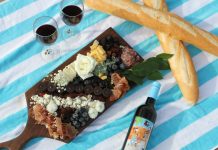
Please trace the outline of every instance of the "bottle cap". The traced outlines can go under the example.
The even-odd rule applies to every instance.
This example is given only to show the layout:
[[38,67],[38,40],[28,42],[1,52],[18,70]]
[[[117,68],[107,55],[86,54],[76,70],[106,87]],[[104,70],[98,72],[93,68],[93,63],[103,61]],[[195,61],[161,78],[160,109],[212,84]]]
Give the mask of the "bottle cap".
[[152,87],[150,91],[149,92],[148,97],[151,97],[155,99],[156,100],[158,96],[158,95],[161,85],[159,82],[153,82],[152,85]]

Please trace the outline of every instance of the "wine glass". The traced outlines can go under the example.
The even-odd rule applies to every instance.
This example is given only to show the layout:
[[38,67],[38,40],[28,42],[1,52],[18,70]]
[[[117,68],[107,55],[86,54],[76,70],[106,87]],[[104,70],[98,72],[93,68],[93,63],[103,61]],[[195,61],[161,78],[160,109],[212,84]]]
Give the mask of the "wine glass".
[[80,23],[83,17],[84,9],[84,5],[82,0],[62,0],[61,5],[61,17],[63,21],[67,26],[65,30],[64,31],[63,35],[64,39],[66,39],[73,36],[76,33],[73,27],[74,27]]
[[51,56],[54,55],[56,53],[55,50],[57,48],[50,46],[53,44],[57,41],[58,35],[58,27],[57,22],[51,17],[47,16],[43,16],[36,19],[33,25],[33,29],[36,36],[36,39],[42,43],[44,45],[45,49],[41,54],[43,58],[47,59],[51,59],[55,56]]

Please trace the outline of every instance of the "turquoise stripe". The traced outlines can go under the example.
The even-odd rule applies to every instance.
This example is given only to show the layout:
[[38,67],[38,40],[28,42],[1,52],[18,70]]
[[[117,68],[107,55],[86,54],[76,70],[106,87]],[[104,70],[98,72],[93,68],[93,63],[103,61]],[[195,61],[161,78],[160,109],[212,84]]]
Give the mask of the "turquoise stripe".
[[2,4],[0,4],[0,10],[1,8],[0,15],[2,17],[4,17],[22,8],[23,7],[28,5],[34,2],[37,2],[34,0],[22,0],[22,2],[15,0],[6,0],[8,1]]
[[8,132],[12,130],[16,127],[23,123],[27,122],[27,108],[26,108],[24,109],[23,109],[18,112],[17,112],[2,120],[0,120],[0,126],[1,128],[0,132],[0,136],[1,136]]
[[[32,26],[35,20],[36,19],[41,16],[49,16],[53,17],[60,12],[60,3],[55,3],[55,4],[51,6],[47,9],[32,17],[20,23],[19,23],[12,27],[8,29],[1,32],[0,33],[0,34],[5,38],[1,39],[0,44],[4,44],[21,36],[31,31],[33,31],[33,27]],[[104,19],[108,17],[108,15],[95,11],[88,14],[85,14],[85,16],[90,16],[93,18],[86,17],[86,19],[83,19],[79,27],[80,27],[82,23],[83,25],[85,22],[88,27],[90,22],[91,23],[93,23],[91,22],[97,20],[99,21]],[[94,15],[98,15],[96,16],[94,18]],[[18,29],[20,30],[17,30]]]
[[[215,9],[211,9],[211,8],[215,7],[213,6],[218,7],[218,1],[214,1],[208,4],[191,14],[183,18],[186,20],[195,25],[196,24],[200,23],[201,22],[205,19],[209,17],[218,11]],[[134,46],[134,49],[136,49],[140,55],[145,55],[146,53],[146,51],[140,47],[143,47],[141,46],[145,47],[141,44],[142,43],[148,47],[148,49],[153,48],[155,48],[160,45],[158,39],[156,35],[154,35],[146,39],[145,40],[137,45]]]
[[[20,78],[14,82],[10,84],[4,88],[0,89],[0,105],[6,102],[10,99],[11,99],[16,96],[17,96],[22,93],[26,91],[40,80],[44,77],[50,72],[56,68],[77,51],[79,50],[75,50],[70,52],[64,56],[47,64],[40,68],[34,71],[27,75]],[[12,88],[16,85],[16,89]],[[26,84],[25,85],[25,86],[22,85]]]
[[[2,96],[2,98],[0,102],[0,104],[1,104],[14,97],[15,96],[20,94],[25,91],[29,88],[33,86],[36,83],[44,76],[45,76],[45,71],[46,70],[49,70],[44,68],[43,73],[35,71],[33,71],[37,74],[30,73],[29,75],[23,77],[1,89],[0,88],[0,93],[5,93]],[[19,86],[21,84],[19,83],[24,83],[26,82],[26,78],[31,78],[29,77],[31,76],[35,78],[29,79],[29,80],[28,84],[24,84],[26,85],[30,85],[28,86],[22,86],[23,89],[19,88],[19,92],[17,89],[15,93],[14,91],[12,95],[10,91],[8,94],[8,90],[9,92],[11,88],[12,89],[13,85],[17,85],[15,87]],[[50,67],[53,65],[49,66],[48,67],[48,68],[52,68],[53,69],[49,69],[50,71],[54,69],[54,67]],[[6,64],[4,63],[1,65],[0,66],[6,66]],[[19,58],[15,59],[14,60],[14,61],[19,60]],[[41,75],[37,77],[36,77],[37,75]],[[32,81],[31,83],[30,81],[31,79]],[[56,64],[55,66],[57,67]],[[40,70],[42,69],[37,69]],[[26,56],[28,56],[27,54]],[[62,60],[64,60],[63,58]],[[33,47],[32,48],[33,50]],[[34,50],[33,51],[34,53]],[[28,88],[25,88],[26,87]]]
[[195,149],[204,150],[208,150],[213,148],[218,145],[218,137],[217,132],[218,134],[218,126],[216,127],[203,135],[193,142],[189,144],[182,148],[182,150],[191,150]]
[[[203,72],[203,75],[205,73],[211,72],[209,71],[211,67],[211,65],[213,66],[213,65],[216,66],[217,64],[213,64],[213,63],[210,64],[206,67],[201,70],[204,70],[204,72],[200,70],[200,72]],[[134,93],[138,91],[138,88],[140,88],[140,87],[136,88],[130,91],[132,95]],[[162,101],[162,96],[160,96],[160,98],[161,100],[158,101],[157,105],[159,104],[159,102],[161,102]],[[129,93],[125,96],[126,97],[130,95]],[[144,85],[147,85],[147,82],[146,83],[144,83],[144,85],[143,85],[144,86]],[[117,121],[114,121],[113,124],[116,123]],[[131,118],[128,119],[131,120]],[[207,68],[209,68],[209,70]],[[148,83],[150,83],[150,81]],[[215,61],[218,62],[218,61]],[[205,68],[206,68],[206,69]],[[201,74],[201,73],[200,74]],[[119,101],[118,101],[119,102]],[[133,113],[133,112],[132,112]],[[122,118],[121,118],[122,119]],[[9,123],[9,122],[8,122]],[[5,125],[5,124],[4,125]],[[118,126],[118,125],[117,125]],[[1,126],[0,126],[1,127]],[[123,129],[124,129],[124,128]]]
[[160,43],[156,35],[154,35],[152,36],[147,39],[146,39],[140,43],[134,46],[133,48],[142,56],[146,55],[148,53],[152,50],[158,47],[159,45],[160,47]]
[[[218,66],[218,59],[214,61],[215,62],[210,63],[210,65],[204,68],[197,72],[198,76],[199,86],[203,85],[205,83],[211,79],[217,76],[218,74],[218,70],[216,66]],[[179,88],[177,84],[176,86],[173,87],[161,95],[160,96],[161,101],[158,103],[156,104],[158,104],[156,108],[159,109],[166,105],[167,104],[176,100],[182,97],[182,93],[181,93]],[[170,94],[170,98],[169,96]]]
[[[21,47],[15,51],[6,56],[2,59],[0,61],[0,66],[2,66],[0,69],[0,73],[5,71],[18,64],[32,56],[41,52],[43,48],[41,44],[38,41],[34,40]],[[77,27],[77,33],[78,33],[95,24],[106,17],[108,17],[108,15],[95,11],[85,16],[85,18],[81,23],[81,25]],[[64,31],[64,27],[63,27],[59,29],[60,33],[63,33]],[[57,45],[62,39],[60,35],[57,42],[56,41]],[[20,55],[19,56],[19,57],[16,56]],[[94,18],[92,17],[95,16]]]
[[[128,128],[133,116],[134,116],[135,110],[132,111],[123,117],[107,125],[101,129],[96,131],[97,132],[91,132],[83,135],[83,136],[77,138],[82,139],[79,141],[75,140],[69,144],[67,144],[61,147],[60,150],[66,150],[70,148],[72,149],[83,148],[89,148],[94,146],[104,140],[122,131],[127,128]],[[152,141],[152,140],[156,138],[159,138],[160,134],[159,134],[152,138],[152,135],[149,141],[149,146]],[[213,99],[213,102],[216,102],[214,98],[215,97],[213,97],[203,101],[211,102]],[[119,128],[119,130],[114,130],[114,128],[117,129]],[[148,148],[146,149],[151,149],[148,145]],[[98,138],[96,139],[92,139],[96,137]],[[92,138],[87,138],[90,136]],[[83,146],[81,147],[77,147],[79,146]],[[84,146],[88,146],[87,147],[83,147]],[[160,132],[158,133],[161,133],[162,136],[162,133]],[[169,130],[171,129],[170,127]],[[110,135],[109,137],[107,136]],[[101,140],[96,140],[99,139]]]
[[[8,69],[19,63],[36,54],[40,52],[41,50],[41,46],[40,48],[39,43],[34,43],[36,42],[32,41],[27,44],[21,47],[8,55],[1,60],[0,61],[0,66],[4,66],[0,68],[0,72],[3,72]],[[124,36],[140,28],[140,26],[131,22],[130,22],[127,21],[122,24],[115,27],[115,29],[120,35]],[[93,20],[91,19],[96,18],[94,19],[104,18],[105,16],[105,14],[95,12],[90,14],[89,14],[85,20],[84,18],[83,21],[79,27],[81,28],[79,31],[83,28],[82,25],[84,21],[84,20],[86,21],[85,23],[88,27],[90,22],[96,23],[101,20]],[[186,1],[179,1],[177,3],[173,3],[174,5],[172,6],[175,6],[170,8],[174,9],[173,8],[178,6],[185,2]],[[27,51],[27,49],[30,49],[31,47],[31,51]],[[34,45],[34,49],[30,46]],[[17,58],[18,53],[20,56]],[[171,3],[171,0],[169,0],[169,3]],[[125,29],[127,30],[122,30]],[[62,28],[61,30],[63,30]],[[154,44],[153,46],[155,46]],[[90,16],[92,17],[89,17]],[[94,16],[96,17],[93,17]],[[132,28],[129,28],[130,27]]]
[[[17,80],[12,83],[1,89],[0,90],[1,99],[0,104],[2,104],[6,102],[12,98],[26,91],[36,83],[47,74],[55,68],[65,60],[66,60],[65,57],[62,57],[59,61],[51,63],[48,64],[44,66],[21,78]],[[216,29],[211,32],[213,33],[217,33],[218,29]],[[68,54],[65,55],[69,56],[67,58],[71,56],[72,53]],[[17,89],[17,87],[21,87],[16,90],[15,91],[15,87]],[[24,85],[26,86],[19,86],[21,85],[25,84]],[[191,51],[191,53],[195,53],[193,52]],[[199,52],[201,51],[199,50],[198,50]],[[196,52],[195,54],[197,54]]]
[[[0,61],[0,66],[4,66],[0,68],[0,72],[3,72],[17,64],[36,54],[40,52],[42,48],[41,47],[39,43],[37,42],[32,41],[19,49],[10,54]],[[153,49],[160,45],[156,36],[152,36],[152,37],[143,41],[144,45],[142,44],[137,45],[134,47],[137,51],[138,49],[139,54],[144,55],[144,54],[152,49]],[[124,36],[140,28],[140,26],[136,24],[129,22],[125,22],[115,27],[115,29],[116,31],[123,36]],[[90,25],[89,22],[97,23],[99,20],[100,19],[90,21],[90,19],[92,19],[95,15],[97,16],[93,18],[103,18],[107,15],[99,15],[99,13],[95,12],[93,12],[93,13],[87,16],[85,20],[86,20],[86,22],[81,24],[79,31],[83,31],[82,30]],[[140,47],[144,47],[145,46],[147,47],[146,51]],[[202,7],[205,8],[209,7],[212,5],[207,5],[209,6]],[[19,53],[20,57],[16,58]],[[63,32],[63,28],[59,30],[61,30],[61,32]],[[27,51],[27,49],[31,49],[31,51]],[[208,15],[212,13],[213,12],[209,13],[208,14]],[[204,19],[203,17],[202,20]]]
[[25,150],[27,149],[34,144],[35,144],[41,141],[43,138],[39,137],[40,138],[36,138],[32,139],[25,144],[22,148]]
[[154,129],[151,135],[148,146],[148,149],[152,149],[153,148],[169,137],[173,135],[180,130],[181,130],[192,123],[196,121],[202,117],[208,114],[214,110],[217,109],[218,105],[217,98],[218,98],[218,94],[216,92],[216,94],[207,98],[196,105],[187,110],[180,113],[174,117],[170,119]]
[[24,34],[30,32],[28,31],[33,31],[33,24],[35,20],[36,19],[41,16],[50,16],[52,17],[56,15],[57,14],[60,7],[59,5],[61,4],[57,3],[54,3],[56,4],[52,5],[47,9],[28,19],[24,20],[24,21],[17,24],[8,29],[1,32],[0,33],[1,36],[5,38],[1,38],[0,45],[3,44],[4,44],[21,36]]
[[[202,21],[202,18],[206,18],[210,16],[211,16],[211,11],[215,11],[213,12],[216,13],[218,12],[217,10],[218,6],[218,1],[216,0],[217,1],[212,1],[212,2],[206,5],[197,11],[196,11],[190,15],[186,16],[185,19],[186,20],[191,23],[193,24],[197,24]],[[197,16],[199,17],[196,17]]]

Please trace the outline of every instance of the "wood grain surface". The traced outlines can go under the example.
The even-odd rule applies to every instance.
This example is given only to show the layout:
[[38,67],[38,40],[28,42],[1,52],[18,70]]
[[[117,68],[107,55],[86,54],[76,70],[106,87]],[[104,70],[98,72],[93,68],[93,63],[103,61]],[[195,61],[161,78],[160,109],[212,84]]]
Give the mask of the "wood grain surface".
[[[30,115],[29,111],[28,112],[28,119],[27,124],[23,132],[17,137],[16,138],[6,142],[2,143],[0,143],[0,148],[3,147],[7,148],[11,150],[17,150],[21,149],[24,144],[31,139],[37,137],[42,137],[53,138],[51,137],[50,137],[46,128],[42,125],[36,124],[35,120],[33,120],[30,116]],[[122,45],[130,47],[132,47],[123,39],[111,28],[109,28],[86,46],[81,50],[66,61],[61,65],[58,67],[53,71],[51,73],[57,72],[58,70],[62,69],[67,65],[69,64],[75,60],[78,53],[82,54],[86,54],[90,49],[90,47],[93,43],[94,40],[98,40],[98,41],[104,37],[111,35],[119,39],[121,44]],[[28,110],[30,110],[31,107],[30,106],[29,99],[30,101],[31,96],[37,94],[37,90],[39,85],[42,80],[39,82],[26,92],[26,99],[28,107]],[[105,100],[105,104],[106,108],[105,111],[115,102],[110,102],[109,100]],[[91,124],[94,120],[88,122],[88,124],[84,127],[78,130],[80,134],[87,126]],[[67,143],[73,140],[71,139],[69,140],[59,140]],[[103,112],[98,116],[99,117]]]

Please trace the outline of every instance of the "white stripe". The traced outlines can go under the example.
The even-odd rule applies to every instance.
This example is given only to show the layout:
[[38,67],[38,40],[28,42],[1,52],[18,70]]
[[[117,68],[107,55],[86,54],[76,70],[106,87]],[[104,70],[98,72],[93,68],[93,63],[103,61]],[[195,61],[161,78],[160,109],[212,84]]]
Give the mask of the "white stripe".
[[43,1],[45,0],[38,0],[34,2],[21,8],[14,12],[2,18],[0,18],[0,22],[3,22],[4,24],[4,26],[0,26],[0,32],[1,32],[8,29],[9,28],[16,25],[17,24],[22,22],[27,19],[28,19],[33,16],[36,15],[41,12],[47,9],[51,6],[61,1],[62,0]]
[[[155,125],[158,126],[170,119],[174,117],[180,113],[192,107],[192,106],[185,103],[185,98],[183,97],[180,99],[170,103],[164,107],[162,108],[158,111],[157,120]],[[218,92],[218,85],[216,84],[218,81],[218,76],[210,80],[201,86],[200,85],[199,91],[200,89],[200,94],[198,103],[199,103],[206,98]],[[210,88],[213,87],[213,90]]]
[[[60,56],[64,55],[66,52],[65,48],[68,46],[67,49],[75,49],[79,47],[83,44],[87,42],[91,39],[93,39],[103,31],[111,26],[115,26],[119,24],[124,21],[118,18],[112,17],[112,16],[108,18],[110,19],[104,20],[84,30],[78,35],[77,35],[75,39],[81,39],[76,42],[71,41],[71,39],[66,40],[68,41],[63,41],[58,44],[57,46],[62,48],[61,49],[65,52],[60,55]],[[23,76],[24,76],[41,67],[50,61],[47,62],[42,58],[40,53],[29,58],[15,66],[6,71],[2,73],[0,73],[0,77],[4,78],[4,80],[1,80],[0,83],[0,88],[1,88],[9,84]],[[101,26],[101,29],[98,27]],[[83,35],[82,37],[80,36]],[[34,63],[37,62],[39,63]]]
[[65,144],[67,143],[65,143],[60,141],[47,138],[43,138],[45,139],[41,140],[35,144],[34,144],[29,147],[25,149],[30,150],[49,150],[47,149],[52,150],[57,150],[57,149]]
[[213,0],[208,1],[206,0],[201,0],[201,2],[197,1],[196,1],[190,0],[192,1],[187,1],[185,6],[184,4],[182,7],[178,7],[172,11],[170,11],[178,15],[185,13],[184,12],[184,11],[188,14],[190,14],[194,12],[193,9],[194,11],[197,7],[198,9],[201,8],[206,5],[212,2]]
[[155,150],[162,150],[163,148],[168,149],[172,149],[172,150],[176,149],[180,149],[183,147],[199,138],[201,136],[208,132],[214,128],[217,127],[218,121],[217,117],[218,111],[218,109],[215,109],[215,110],[204,116],[181,130],[164,141],[157,145],[154,149]]
[[[21,36],[14,40],[10,41],[10,42],[5,44],[0,47],[0,51],[5,49],[7,49],[7,51],[2,51],[1,54],[0,59],[3,58],[10,53],[17,49],[23,45],[24,45],[30,41],[31,40],[33,40],[34,36],[33,37],[32,32],[30,32],[26,34]],[[144,37],[143,34],[140,33],[146,33],[148,32],[141,32],[139,31],[140,34],[137,35],[137,38],[141,38],[140,37],[144,40],[146,36],[148,34],[144,34],[146,35]],[[190,5],[188,4],[191,2],[186,2],[188,3],[185,3],[177,8],[175,9],[181,8],[179,7],[183,8],[183,7],[185,8]],[[186,13],[186,11],[183,12],[181,12],[180,16],[185,16],[191,13]],[[196,5],[193,5],[192,12],[193,12],[200,8],[198,7],[193,7]],[[192,4],[193,3],[200,3],[196,0],[196,1],[193,0]],[[89,10],[87,9],[89,8],[85,7],[86,12]],[[148,31],[154,33],[152,32],[154,31],[150,30]],[[57,14],[55,17],[56,18],[58,18]],[[130,38],[127,39],[132,39],[131,35]],[[131,45],[131,40],[130,43]],[[141,41],[140,39],[139,41]],[[14,44],[15,43],[17,44]]]
[[[172,12],[177,14],[182,17],[189,16],[187,15],[191,14],[200,8],[204,6],[210,2],[211,1],[205,1],[207,0],[201,1],[204,3],[199,3],[199,1],[192,0],[187,2],[172,10]],[[148,38],[153,35],[154,35],[154,31],[147,28],[139,28],[141,29],[137,30],[130,34],[126,36],[126,38],[130,44],[131,45],[136,45],[147,38]],[[218,24],[216,17],[217,19],[218,15],[216,14],[213,15],[203,21],[204,22],[214,22],[215,20],[215,24],[213,24],[209,26],[205,24],[199,23],[198,26],[208,31],[216,27],[216,23]],[[194,4],[196,5],[193,5]],[[199,6],[200,5],[202,6]],[[146,34],[143,34],[144,33]],[[136,35],[138,36],[135,36]]]
[[[89,149],[92,150],[116,150],[121,149],[127,133],[128,131],[128,129],[126,129],[113,136],[105,140],[91,148]],[[115,140],[116,139],[118,140]]]
[[[0,50],[1,54],[0,59],[4,59],[4,57],[18,49],[24,45],[35,39],[35,33],[34,35],[32,29],[31,31],[18,37],[17,38],[10,41],[2,45],[0,45]],[[59,13],[57,14],[53,17],[57,22],[59,28],[63,27],[65,25],[60,17]],[[85,6],[84,8],[85,14],[86,15],[87,15],[92,12],[89,8]]]
[[[46,145],[44,145],[46,148],[47,142]],[[213,21],[214,23],[214,20]],[[136,35],[136,37],[137,37],[137,36]],[[43,141],[44,141],[44,140],[43,139]]]
[[[133,109],[137,107],[144,102],[146,98],[146,94],[145,92],[146,90],[147,92],[150,87],[151,86],[144,88],[139,91],[121,102],[118,103],[114,105],[95,121],[92,125],[87,128],[84,132],[95,130],[96,130],[104,126],[105,124],[115,120],[116,119],[124,115],[132,109]],[[184,98],[183,98],[179,100],[171,103],[166,106],[158,111],[158,117],[155,126],[159,126],[160,124],[173,117],[182,111],[183,111],[191,107],[185,103],[184,102]],[[218,82],[218,77],[215,77],[200,87],[200,94],[201,92],[200,98],[201,100],[217,92],[218,88],[218,85],[214,84]],[[168,80],[174,80],[172,76],[171,73],[167,74],[168,78],[169,79],[161,80],[163,86],[161,90],[161,93],[165,92],[168,89],[175,84],[170,84],[170,87]],[[11,137],[10,135],[16,131],[20,133],[22,129],[21,127],[21,129],[13,131],[8,133],[2,137],[1,136],[0,139],[4,139],[3,137]],[[122,144],[122,140],[113,140],[116,138],[112,137],[113,138],[109,138],[115,142],[115,143],[111,144],[117,146],[121,144]],[[96,146],[99,147],[104,146],[104,142],[108,142],[108,138],[107,140],[100,143]],[[47,143],[47,139],[43,139],[43,142],[39,145],[43,144]],[[197,66],[198,69],[200,69],[205,65],[203,64],[199,65],[201,66]],[[214,87],[214,90],[211,90],[210,86]],[[121,106],[123,111],[119,110]],[[198,55],[196,56],[200,56],[199,59],[203,55]],[[115,112],[119,111],[119,115]],[[179,109],[172,109],[174,108],[181,108]],[[167,89],[164,87],[169,86]],[[128,109],[124,108],[125,105]],[[58,146],[62,146],[62,142],[61,144]],[[119,138],[120,139],[122,137],[118,136]],[[11,108],[13,105],[12,103]],[[104,119],[107,118],[108,120]],[[121,133],[124,134],[126,133]],[[124,135],[123,138],[125,137]],[[110,139],[109,142],[110,144]],[[112,147],[107,147],[110,148]]]
[[[212,112],[198,120],[192,123],[192,124],[181,130],[176,134],[175,134],[166,140],[159,144],[157,146],[155,149],[160,150],[166,149],[173,150],[181,149],[181,148],[195,140],[199,137],[216,127],[218,123],[218,119],[216,119],[217,117],[218,109],[216,109],[216,110]],[[104,149],[105,146],[106,148],[106,150],[110,150],[116,148],[116,149],[120,149],[126,136],[128,129],[125,129],[117,134],[99,143],[93,147],[92,146],[92,150],[95,150]]]
[[14,98],[8,102],[1,105],[0,106],[0,121],[4,119],[13,114],[14,114],[19,111],[27,107],[26,100],[24,99],[26,99],[24,94],[22,94]]
[[[102,127],[106,124],[119,118],[123,116],[128,112],[132,110],[142,104],[143,104],[146,98],[146,93],[144,92],[150,90],[150,86],[146,86],[138,91],[134,94],[127,98],[129,100],[124,100],[114,105],[96,120],[92,125],[88,127],[85,131],[92,131],[98,129]],[[157,120],[156,125],[158,125],[173,117],[182,111],[189,108],[191,106],[186,105],[186,103],[184,103],[184,97],[179,100],[171,103],[164,107],[158,111],[160,115],[159,115]],[[26,107],[26,102],[21,100],[25,99],[23,95],[17,97],[13,100],[0,106],[0,116],[4,116],[4,118]],[[200,62],[195,65],[197,70],[199,70],[204,67],[209,63],[215,60],[216,58],[215,56],[208,54],[204,53],[200,53],[194,57],[194,62]],[[160,81],[160,82],[163,86],[162,85],[161,93],[163,93],[169,89],[176,84],[174,78],[172,78],[172,74],[168,73],[164,78],[165,79]],[[203,95],[200,95],[200,99],[206,98],[210,95],[214,94],[213,90],[206,91],[205,89],[209,89],[211,88],[206,88],[204,89],[204,86],[212,85],[217,82],[216,78],[209,81],[200,88],[200,93]],[[176,108],[174,106],[184,108],[182,109],[173,109],[172,107]],[[205,60],[204,57],[205,57],[209,60],[207,61],[199,61],[201,60]],[[22,105],[18,104],[19,102],[23,102],[22,107],[19,107]],[[119,110],[119,114],[115,113]],[[168,115],[164,115],[166,111]],[[129,101],[127,106],[126,103],[127,101]],[[121,112],[120,108],[123,108]],[[3,115],[8,114],[5,116]],[[6,107],[9,106],[11,107]]]
[[[146,98],[146,91],[148,91],[149,90],[151,85],[150,85],[138,90],[138,91],[127,98],[126,99],[119,102],[110,107],[110,109],[108,110],[103,114],[93,123],[84,131],[92,131],[98,129],[102,127],[106,124],[111,122],[123,116],[132,110],[145,102]],[[171,103],[167,105],[158,111],[158,114],[160,114],[160,121],[158,118],[156,124],[158,125],[169,119],[175,115],[177,115],[175,111],[179,112],[177,114],[183,110],[180,111],[180,109],[176,110],[172,108],[171,104],[173,104],[177,106],[176,108],[180,108],[180,104],[183,103],[182,107],[183,106],[186,106],[186,103],[184,102],[184,98],[181,98],[181,99]],[[164,80],[159,80],[162,85],[162,87],[160,93],[163,93],[169,89],[176,84],[174,77],[173,79],[171,72],[164,77]],[[199,89],[201,89],[201,93],[200,98],[202,99],[209,96],[208,94],[213,94],[215,93],[214,89],[207,92],[202,92],[202,91],[207,91],[207,90],[203,88],[206,87],[210,86],[215,87],[214,83],[218,82],[217,78],[211,81],[213,82],[208,81],[208,83],[206,83]],[[211,55],[212,56],[206,58],[209,58],[209,62],[207,61],[198,61],[201,62],[196,64],[196,69],[199,70],[203,67],[204,67],[209,63],[217,59],[216,58],[216,57]],[[200,60],[197,58],[202,58],[202,54],[204,57],[205,53],[201,53],[195,57],[193,58]],[[122,108],[122,110],[119,109]]]
[[[0,88],[7,85],[25,75],[28,74],[34,70],[38,69],[39,68],[45,64],[40,55],[41,54],[36,54],[38,55],[33,56],[19,64],[0,74],[0,78],[4,78],[5,79],[4,81],[0,81]],[[66,44],[65,41],[61,42],[60,44],[63,49],[64,45],[69,45],[69,49],[75,48],[80,46],[81,44],[86,42],[87,40],[91,38],[92,39],[96,36],[102,31],[106,29],[108,27],[113,27],[123,22],[125,20],[118,19],[120,18],[110,16],[108,19],[104,20],[101,21],[93,26],[92,26],[85,30],[77,36],[83,35],[83,38],[84,40],[81,39],[76,43],[71,42],[71,44]],[[144,40],[146,35],[147,35],[146,30],[143,29],[145,28],[141,28],[139,29],[141,34],[138,34],[138,31],[135,31],[135,32],[128,35],[125,38],[127,41],[128,42],[133,44],[133,38],[135,43],[136,42],[138,42],[133,45],[140,43]],[[35,61],[39,62],[38,64],[33,67],[32,65],[31,68],[29,64],[34,64]],[[144,39],[138,39],[138,35],[144,35]],[[206,25],[208,26],[204,26],[204,28],[211,28],[211,25]],[[22,72],[21,72],[21,68],[24,68],[25,66],[25,70],[22,70]],[[96,28],[97,30],[99,32],[96,32]],[[217,16],[218,14],[216,14],[216,18]],[[213,23],[214,24],[215,24],[214,20]],[[99,29],[103,29],[101,30],[99,30]],[[144,30],[144,32],[141,31]],[[13,73],[16,72],[16,74]],[[154,53],[149,53],[152,54]]]

